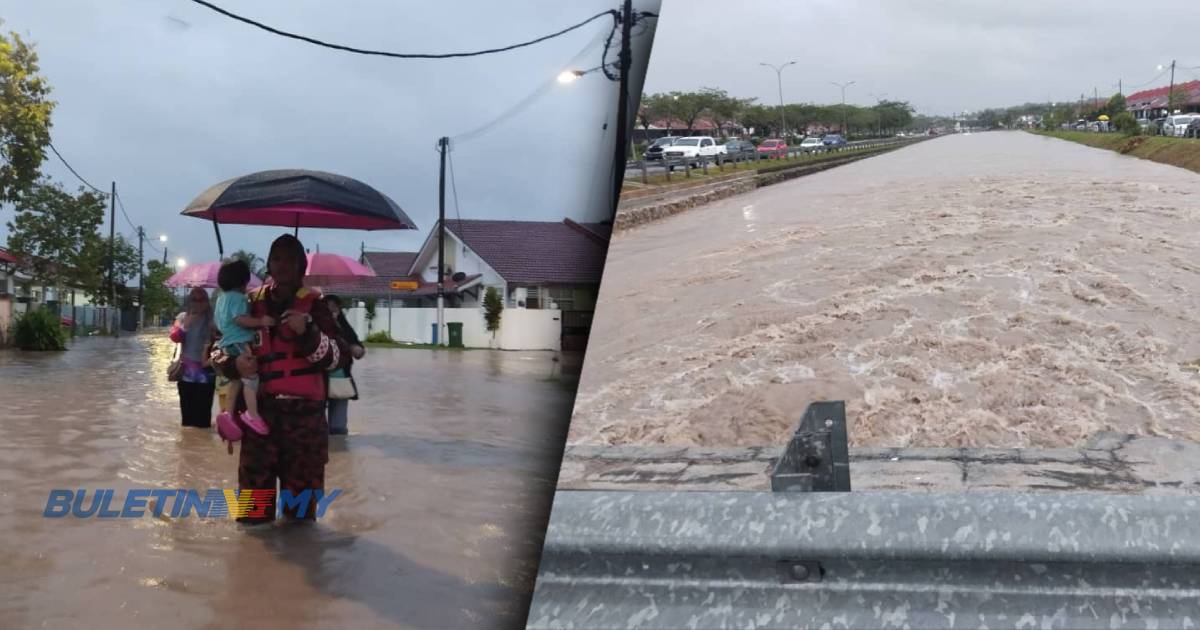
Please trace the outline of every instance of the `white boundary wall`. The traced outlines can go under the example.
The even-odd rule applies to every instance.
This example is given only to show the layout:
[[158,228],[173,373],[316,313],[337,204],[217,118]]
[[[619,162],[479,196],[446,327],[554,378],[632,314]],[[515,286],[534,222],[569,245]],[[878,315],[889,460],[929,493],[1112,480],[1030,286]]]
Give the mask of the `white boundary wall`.
[[[463,323],[463,344],[470,348],[496,348],[506,350],[559,350],[561,337],[561,310],[503,309],[501,317],[501,325],[493,342],[492,334],[487,331],[482,308],[445,308],[446,323]],[[434,326],[437,320],[437,308],[399,308],[390,308],[390,335],[396,341],[412,343],[431,343]],[[364,308],[346,308],[346,316],[360,338],[365,339],[368,334]],[[389,330],[389,308],[377,308],[371,328],[372,332]]]

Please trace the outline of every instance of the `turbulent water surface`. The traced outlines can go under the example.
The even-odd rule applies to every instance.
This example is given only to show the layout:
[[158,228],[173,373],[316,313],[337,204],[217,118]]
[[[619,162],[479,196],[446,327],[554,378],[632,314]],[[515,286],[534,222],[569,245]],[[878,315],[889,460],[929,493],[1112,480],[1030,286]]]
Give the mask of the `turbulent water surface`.
[[1200,439],[1200,379],[1190,368],[1200,357],[1200,174],[1057,140],[1013,131],[947,137],[720,202],[617,236],[611,246],[568,442],[602,444],[783,445],[810,400],[846,399],[852,444],[884,446],[1069,446],[1101,430]]
[[220,518],[48,519],[41,516],[51,488],[116,488],[119,498],[131,487],[208,489],[236,487],[236,456],[228,455],[213,430],[181,429],[175,392],[164,376],[171,349],[164,336],[135,338],[78,340],[66,353],[0,352],[0,628],[257,627],[261,628],[510,627],[523,623],[523,604],[530,591],[573,393],[553,379],[550,354],[373,349],[354,369],[364,398],[350,403],[350,436],[331,438],[331,461],[326,471],[326,488],[343,490],[316,526],[281,524],[247,528]]

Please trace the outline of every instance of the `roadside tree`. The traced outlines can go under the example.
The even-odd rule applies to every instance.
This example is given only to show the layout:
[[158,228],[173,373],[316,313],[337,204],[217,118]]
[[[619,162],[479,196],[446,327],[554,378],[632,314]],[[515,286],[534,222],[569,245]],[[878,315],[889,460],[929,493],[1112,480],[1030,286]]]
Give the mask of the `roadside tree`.
[[14,202],[37,184],[40,167],[45,158],[45,149],[50,143],[50,116],[56,102],[47,99],[50,87],[40,72],[37,55],[32,44],[25,42],[14,31],[6,35],[0,33],[0,154],[4,155],[0,163],[0,202]]

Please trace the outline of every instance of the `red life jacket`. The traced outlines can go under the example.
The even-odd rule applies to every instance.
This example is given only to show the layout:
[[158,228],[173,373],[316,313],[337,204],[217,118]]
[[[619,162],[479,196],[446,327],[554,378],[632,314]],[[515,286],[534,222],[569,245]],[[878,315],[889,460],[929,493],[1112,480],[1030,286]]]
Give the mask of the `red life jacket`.
[[[268,395],[283,395],[323,401],[326,397],[325,375],[323,369],[314,365],[296,348],[295,335],[281,322],[272,327],[259,330],[253,351],[258,363],[258,374],[261,392]],[[289,310],[308,314],[320,295],[302,286],[297,292]],[[249,295],[250,315],[257,317],[268,315],[268,286],[264,286]]]

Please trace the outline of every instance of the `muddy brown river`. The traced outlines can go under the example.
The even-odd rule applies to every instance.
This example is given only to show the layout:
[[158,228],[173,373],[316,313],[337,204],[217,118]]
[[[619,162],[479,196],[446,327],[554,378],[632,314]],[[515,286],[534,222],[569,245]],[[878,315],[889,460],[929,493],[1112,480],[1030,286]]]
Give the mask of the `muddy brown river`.
[[568,441],[574,444],[783,445],[810,400],[845,399],[852,444],[870,446],[945,446],[1050,447],[1080,445],[1091,434],[1108,431],[1200,440],[1200,379],[1191,367],[1200,357],[1200,174],[1019,131],[945,137],[719,202],[616,236],[612,242]]
[[363,398],[350,403],[350,436],[332,438],[325,486],[343,490],[315,526],[277,524],[248,529],[227,518],[48,519],[42,516],[51,489],[116,488],[118,498],[132,488],[236,488],[236,457],[227,454],[214,430],[181,429],[175,388],[164,379],[172,348],[164,336],[77,340],[68,352],[39,354],[0,351],[0,628],[124,628],[157,625],[184,628],[509,628],[523,625],[574,388],[552,377],[551,353],[372,349],[354,368]]

